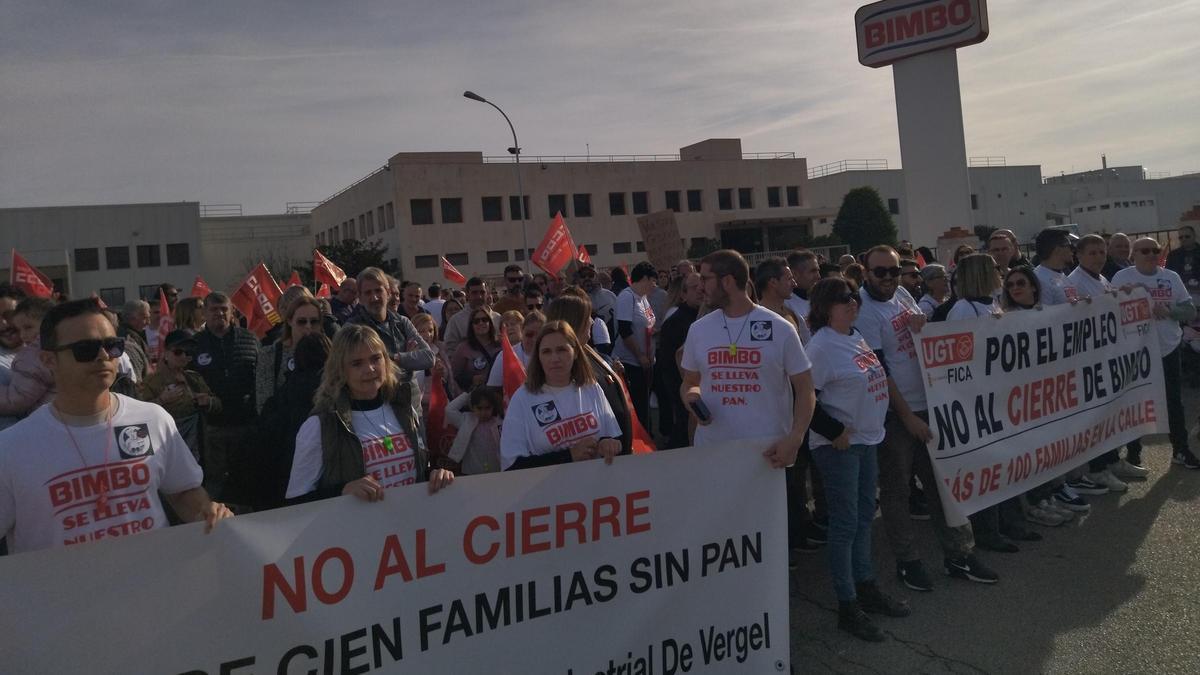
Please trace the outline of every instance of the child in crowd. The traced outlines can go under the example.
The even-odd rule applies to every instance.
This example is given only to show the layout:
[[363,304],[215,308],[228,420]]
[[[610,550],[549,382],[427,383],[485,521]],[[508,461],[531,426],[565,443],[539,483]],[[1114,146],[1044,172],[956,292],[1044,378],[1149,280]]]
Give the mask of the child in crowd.
[[461,474],[473,475],[500,471],[500,445],[502,401],[500,392],[495,388],[480,386],[468,393],[464,393],[448,404],[446,414],[447,423],[458,428],[457,434],[447,456],[450,460],[461,464]]

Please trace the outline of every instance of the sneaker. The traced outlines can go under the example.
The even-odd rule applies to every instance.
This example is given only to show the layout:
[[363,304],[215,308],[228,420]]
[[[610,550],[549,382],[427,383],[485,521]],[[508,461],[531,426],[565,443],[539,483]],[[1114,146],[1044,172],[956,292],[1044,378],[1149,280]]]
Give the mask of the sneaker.
[[898,561],[897,566],[897,576],[900,582],[910,589],[915,591],[924,592],[929,592],[933,591],[933,584],[922,563],[919,559],[910,561]]
[[1073,479],[1068,479],[1065,484],[1079,494],[1088,495],[1100,495],[1107,494],[1110,489],[1106,486],[1092,480],[1086,475]]
[[810,522],[805,528],[803,537],[806,543],[816,549],[827,544],[828,536],[827,531]]
[[869,618],[857,601],[839,602],[839,609],[838,628],[847,632],[863,640],[871,642],[881,642],[885,640],[884,634]]
[[1090,511],[1090,504],[1071,489],[1069,485],[1065,484],[1053,493],[1052,498],[1057,505],[1069,510],[1082,513]]
[[1174,464],[1182,465],[1185,469],[1193,470],[1200,469],[1200,462],[1190,450],[1186,450],[1174,453],[1172,460]]
[[1111,492],[1122,493],[1128,491],[1128,485],[1124,482],[1118,479],[1109,469],[1100,472],[1088,474],[1088,478],[1096,483],[1104,486]]
[[909,616],[912,612],[906,601],[899,601],[894,599],[882,592],[874,581],[856,583],[856,593],[859,604],[862,610],[868,613],[879,614],[896,618]]
[[931,519],[930,512],[927,503],[923,500],[910,500],[909,505],[909,512],[911,520],[920,521],[927,521]]
[[968,554],[955,558],[946,558],[944,562],[946,574],[951,577],[986,584],[994,584],[998,582],[999,578],[997,574],[985,566],[972,554]]
[[1126,459],[1122,459],[1115,463],[1109,466],[1109,471],[1115,476],[1122,479],[1145,478],[1150,474],[1147,468],[1131,462]]
[[1053,499],[1048,500],[1044,499],[1038,505],[1039,508],[1060,517],[1063,523],[1069,522],[1073,520],[1075,512],[1068,508],[1060,504],[1057,500]]
[[1062,525],[1065,521],[1063,517],[1040,504],[1028,507],[1024,514],[1025,519],[1029,522],[1048,527],[1054,527]]

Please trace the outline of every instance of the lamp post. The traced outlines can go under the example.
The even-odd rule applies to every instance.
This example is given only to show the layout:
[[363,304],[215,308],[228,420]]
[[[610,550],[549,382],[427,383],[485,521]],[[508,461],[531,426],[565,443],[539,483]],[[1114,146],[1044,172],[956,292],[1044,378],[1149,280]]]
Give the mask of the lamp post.
[[522,249],[525,266],[526,274],[531,274],[529,249],[526,228],[526,206],[524,201],[519,164],[520,158],[520,150],[516,133],[511,121],[501,108],[492,102],[469,90],[463,93],[463,97],[476,101],[485,103],[493,107],[502,115],[509,126],[513,136],[513,146],[507,150],[514,155],[515,161],[514,165],[516,174],[518,193],[518,204],[520,215],[523,249]]

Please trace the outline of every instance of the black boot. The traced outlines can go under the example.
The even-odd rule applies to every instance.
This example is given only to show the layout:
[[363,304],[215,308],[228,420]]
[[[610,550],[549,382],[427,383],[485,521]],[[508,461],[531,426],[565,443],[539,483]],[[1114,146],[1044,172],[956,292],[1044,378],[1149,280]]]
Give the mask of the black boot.
[[882,632],[864,612],[856,599],[848,602],[839,602],[839,613],[838,628],[848,632],[862,640],[874,642],[883,642],[885,638]]
[[863,611],[870,613],[883,615],[891,617],[906,617],[912,613],[907,601],[896,600],[885,594],[879,589],[874,581],[856,583],[856,591],[859,603]]

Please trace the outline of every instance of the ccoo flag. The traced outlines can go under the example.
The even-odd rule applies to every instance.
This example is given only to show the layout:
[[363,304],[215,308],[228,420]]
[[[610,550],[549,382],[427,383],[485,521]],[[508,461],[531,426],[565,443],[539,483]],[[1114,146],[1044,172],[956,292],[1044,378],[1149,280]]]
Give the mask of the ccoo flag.
[[247,327],[261,339],[271,328],[282,321],[278,308],[278,303],[281,293],[277,283],[264,264],[260,262],[232,295],[231,302],[247,319]]
[[576,257],[577,262],[581,265],[591,263],[591,258],[584,244],[579,244],[578,251]]
[[28,295],[43,298],[51,298],[53,294],[53,286],[51,281],[47,276],[31,265],[13,249],[12,254],[12,261],[10,269],[10,280],[12,285]]
[[444,278],[459,285],[465,285],[466,279],[464,275],[460,272],[443,256],[440,256],[440,262]]
[[195,279],[191,292],[191,297],[203,299],[213,292],[199,274]]
[[314,249],[313,271],[314,281],[327,283],[334,287],[339,287],[346,278],[345,272],[326,257],[321,254],[319,250]]
[[576,248],[560,211],[555,216],[539,246],[535,249],[532,260],[537,266],[552,275],[556,275],[571,262],[576,253]]

